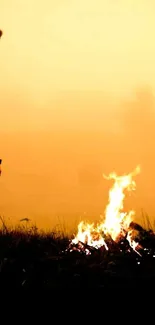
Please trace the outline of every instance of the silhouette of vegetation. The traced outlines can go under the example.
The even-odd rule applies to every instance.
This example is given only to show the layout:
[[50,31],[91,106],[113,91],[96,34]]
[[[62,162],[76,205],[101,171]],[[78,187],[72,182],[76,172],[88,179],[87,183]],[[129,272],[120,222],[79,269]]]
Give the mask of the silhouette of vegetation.
[[35,225],[28,227],[20,223],[18,227],[7,227],[4,218],[1,217],[0,242],[0,289],[13,288],[33,289],[38,288],[58,289],[71,288],[101,288],[120,287],[125,288],[151,285],[151,288],[155,282],[155,238],[148,216],[145,216],[145,220],[149,229],[146,230],[142,227],[134,223],[131,225],[135,230],[139,231],[139,242],[145,249],[141,249],[141,256],[131,249],[126,241],[119,243],[109,241],[109,252],[104,249],[91,249],[91,255],[87,256],[83,251],[71,250],[69,248],[70,238],[60,231],[46,232],[37,229]]

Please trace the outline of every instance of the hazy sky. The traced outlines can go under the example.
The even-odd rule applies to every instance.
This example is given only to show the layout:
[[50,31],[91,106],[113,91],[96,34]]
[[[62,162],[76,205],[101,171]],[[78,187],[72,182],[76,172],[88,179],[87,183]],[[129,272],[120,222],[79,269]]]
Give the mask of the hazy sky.
[[73,220],[84,212],[92,216],[102,212],[107,199],[107,191],[109,187],[102,179],[102,172],[110,172],[112,168],[121,173],[128,172],[135,168],[135,164],[142,164],[143,172],[137,179],[141,187],[133,204],[139,209],[144,205],[151,213],[155,213],[153,206],[154,200],[153,194],[155,178],[153,180],[155,152],[152,141],[155,123],[154,124],[155,63],[154,65],[155,51],[154,33],[155,27],[155,4],[153,0],[46,0],[42,1],[34,0],[0,0],[0,27],[4,33],[0,41],[0,111],[1,115],[0,140],[0,150],[3,161],[3,173],[1,179],[1,200],[0,205],[2,214],[16,216],[31,216],[43,224],[52,225],[57,215],[64,215],[66,220]]
[[36,103],[46,103],[52,91],[69,90],[78,90],[87,91],[102,90],[122,94],[130,92],[132,88],[143,83],[150,83],[153,88],[155,85],[155,81],[154,77],[155,73],[154,60],[155,53],[154,34],[155,23],[154,14],[155,6],[154,1],[148,0],[118,0],[114,1],[104,0],[67,0],[57,1],[47,0],[43,1],[31,0],[0,0],[0,18],[2,29],[4,29],[4,37],[1,41],[1,58],[0,67],[2,77],[0,83],[2,89],[10,86],[12,90],[19,91],[26,96],[29,94]]

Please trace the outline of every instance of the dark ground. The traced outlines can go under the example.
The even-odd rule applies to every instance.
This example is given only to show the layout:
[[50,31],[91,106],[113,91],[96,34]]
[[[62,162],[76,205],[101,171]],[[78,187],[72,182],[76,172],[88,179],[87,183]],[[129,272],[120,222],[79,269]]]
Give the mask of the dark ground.
[[12,230],[2,229],[0,232],[0,289],[13,289],[17,288],[32,289],[58,289],[81,288],[127,288],[131,288],[148,287],[155,288],[155,235],[150,231],[146,231],[140,228],[140,244],[146,249],[139,249],[141,257],[129,247],[127,240],[123,240],[117,244],[112,241],[108,243],[109,247],[108,252],[103,248],[97,250],[89,248],[91,255],[87,255],[83,252],[78,252],[76,246],[71,253],[68,249],[69,241],[67,238],[53,234],[38,233],[34,228],[27,231],[19,230]]

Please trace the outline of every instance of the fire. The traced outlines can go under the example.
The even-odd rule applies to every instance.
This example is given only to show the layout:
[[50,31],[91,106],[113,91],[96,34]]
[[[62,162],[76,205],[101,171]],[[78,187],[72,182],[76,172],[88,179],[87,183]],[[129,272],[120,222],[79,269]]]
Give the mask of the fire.
[[90,224],[86,223],[83,221],[79,223],[78,228],[78,232],[76,236],[72,241],[72,243],[77,244],[75,243],[81,242],[86,244],[90,246],[96,247],[98,248],[104,246],[108,251],[108,248],[104,239],[102,235],[102,232],[100,228],[100,224],[95,227],[94,223]]
[[75,237],[72,241],[72,244],[76,244],[81,243],[97,248],[104,246],[108,251],[108,246],[106,242],[106,238],[109,237],[114,241],[120,240],[118,238],[126,237],[131,247],[135,250],[138,245],[131,237],[129,227],[135,213],[133,210],[126,212],[123,211],[123,205],[125,197],[125,189],[129,192],[134,191],[136,187],[136,183],[133,179],[133,177],[140,173],[140,168],[138,165],[135,170],[127,175],[119,176],[115,173],[111,173],[107,176],[103,175],[104,178],[110,180],[115,180],[113,185],[109,192],[109,202],[105,210],[105,214],[100,223],[96,225],[94,223],[90,224],[83,221],[79,223],[77,235]]

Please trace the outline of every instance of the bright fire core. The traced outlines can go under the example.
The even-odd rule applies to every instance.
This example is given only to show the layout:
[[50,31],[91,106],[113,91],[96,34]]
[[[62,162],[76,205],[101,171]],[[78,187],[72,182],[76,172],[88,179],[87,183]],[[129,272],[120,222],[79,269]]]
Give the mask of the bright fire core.
[[140,166],[138,166],[134,171],[127,175],[119,176],[118,177],[116,173],[112,173],[107,176],[103,175],[104,178],[109,180],[111,179],[115,181],[112,187],[109,192],[109,202],[105,210],[105,214],[100,223],[96,225],[94,223],[90,224],[83,221],[79,223],[77,235],[75,237],[72,241],[73,244],[76,244],[80,242],[98,248],[104,246],[108,251],[108,247],[106,241],[107,236],[111,237],[114,242],[125,236],[129,242],[130,246],[135,250],[138,244],[131,238],[130,234],[131,234],[129,226],[133,219],[132,219],[135,213],[133,210],[126,212],[123,211],[123,204],[125,196],[125,192],[126,190],[130,192],[136,189],[136,184],[133,177],[140,173]]

